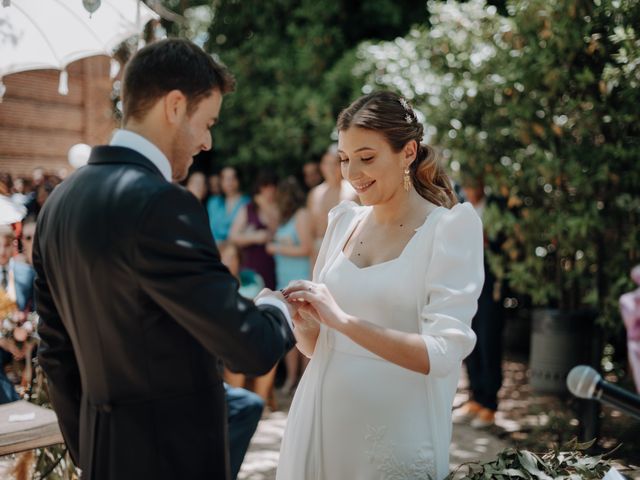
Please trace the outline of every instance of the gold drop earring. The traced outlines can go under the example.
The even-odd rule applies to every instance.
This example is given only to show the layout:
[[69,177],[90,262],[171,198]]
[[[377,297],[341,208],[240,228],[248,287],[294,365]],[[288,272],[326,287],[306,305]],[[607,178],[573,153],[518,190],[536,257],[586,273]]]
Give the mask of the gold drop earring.
[[403,184],[404,190],[408,192],[410,188],[411,184],[411,181],[409,169],[408,167],[404,169]]

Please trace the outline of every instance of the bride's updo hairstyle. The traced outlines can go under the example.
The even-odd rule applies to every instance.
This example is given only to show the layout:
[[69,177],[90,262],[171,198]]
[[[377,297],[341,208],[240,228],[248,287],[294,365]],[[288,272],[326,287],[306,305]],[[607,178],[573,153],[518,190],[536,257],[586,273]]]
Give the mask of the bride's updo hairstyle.
[[416,158],[409,168],[413,186],[422,197],[436,205],[449,208],[457,203],[457,198],[454,192],[450,181],[443,168],[439,165],[436,154],[432,147],[421,143],[423,136],[423,126],[418,120],[416,114],[406,100],[393,92],[385,91],[379,91],[364,96],[358,99],[340,113],[337,122],[337,131],[345,131],[351,127],[357,127],[378,132],[384,136],[394,152],[399,153],[409,141],[415,140],[418,146]]

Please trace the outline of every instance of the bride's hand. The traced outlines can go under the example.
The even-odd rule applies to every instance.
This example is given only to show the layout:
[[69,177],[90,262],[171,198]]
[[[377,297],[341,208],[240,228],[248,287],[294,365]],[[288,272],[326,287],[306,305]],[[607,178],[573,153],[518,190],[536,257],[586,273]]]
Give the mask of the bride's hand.
[[303,305],[298,309],[301,315],[306,315],[313,318],[317,321],[337,330],[344,328],[349,323],[349,317],[338,305],[326,286],[325,285],[308,281],[301,280],[292,282],[283,290],[283,294],[290,303],[303,302]]
[[296,312],[292,317],[292,319],[296,329],[300,331],[307,331],[317,329],[320,322],[318,314],[313,306],[306,302],[291,301],[290,304],[294,305]]

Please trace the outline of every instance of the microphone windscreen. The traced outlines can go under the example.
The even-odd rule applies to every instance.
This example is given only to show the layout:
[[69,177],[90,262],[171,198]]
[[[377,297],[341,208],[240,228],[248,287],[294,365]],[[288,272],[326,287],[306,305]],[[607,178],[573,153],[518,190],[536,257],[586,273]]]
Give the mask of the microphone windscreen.
[[589,399],[593,398],[596,387],[601,378],[600,374],[590,366],[580,365],[573,368],[567,376],[567,387],[572,394],[580,398]]

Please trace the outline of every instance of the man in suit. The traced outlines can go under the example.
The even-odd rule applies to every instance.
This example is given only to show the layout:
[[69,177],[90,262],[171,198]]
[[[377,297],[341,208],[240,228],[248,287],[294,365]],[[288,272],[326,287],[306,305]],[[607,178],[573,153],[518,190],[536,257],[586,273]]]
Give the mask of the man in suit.
[[233,89],[233,79],[225,69],[193,43],[172,39],[151,44],[138,52],[126,67],[123,80],[123,129],[116,132],[109,146],[95,147],[87,164],[55,189],[45,205],[37,223],[34,253],[36,303],[41,317],[39,359],[49,381],[49,393],[71,456],[88,479],[229,479],[229,465],[223,384],[219,372],[219,360],[235,371],[258,375],[268,372],[294,343],[289,308],[280,293],[262,292],[255,304],[237,294],[238,282],[222,264],[208,225],[204,209],[188,191],[170,182],[185,179],[193,155],[212,147],[210,129],[217,121],[223,95]]

